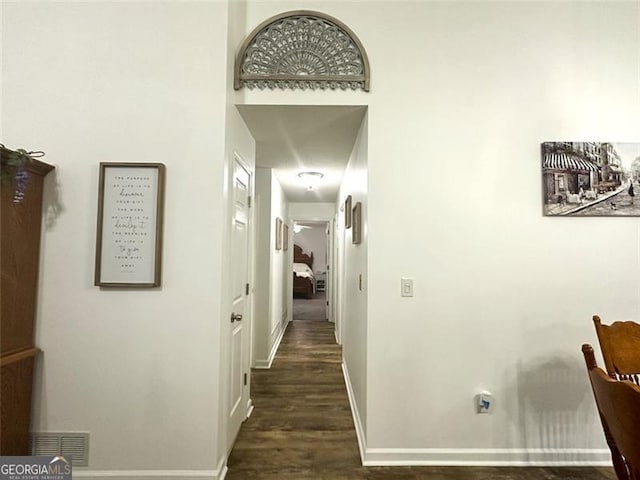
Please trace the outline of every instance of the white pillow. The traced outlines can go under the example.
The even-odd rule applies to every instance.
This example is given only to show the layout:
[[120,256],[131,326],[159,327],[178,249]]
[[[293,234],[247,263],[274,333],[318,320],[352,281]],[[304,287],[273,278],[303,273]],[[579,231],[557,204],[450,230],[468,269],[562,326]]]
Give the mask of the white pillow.
[[303,263],[294,263],[293,266],[293,271],[296,273],[311,273],[312,275],[312,271],[308,265]]

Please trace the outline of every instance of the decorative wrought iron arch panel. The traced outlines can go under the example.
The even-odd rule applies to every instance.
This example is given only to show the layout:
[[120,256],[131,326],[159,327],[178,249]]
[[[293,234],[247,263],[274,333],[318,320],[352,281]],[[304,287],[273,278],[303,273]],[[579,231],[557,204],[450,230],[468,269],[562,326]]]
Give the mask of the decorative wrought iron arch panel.
[[234,86],[237,91],[244,86],[249,88],[334,89],[360,89],[369,92],[370,72],[367,54],[358,38],[348,27],[338,20],[325,14],[312,11],[301,10],[282,13],[267,20],[258,26],[244,41],[236,58],[234,77]]

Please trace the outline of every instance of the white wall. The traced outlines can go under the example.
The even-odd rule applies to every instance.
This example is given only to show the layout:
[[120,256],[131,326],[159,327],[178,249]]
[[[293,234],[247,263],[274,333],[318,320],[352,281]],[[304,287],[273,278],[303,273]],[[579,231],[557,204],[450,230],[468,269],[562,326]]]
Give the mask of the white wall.
[[[232,312],[233,294],[231,290],[233,272],[238,266],[233,255],[234,249],[231,243],[233,218],[235,211],[231,197],[234,179],[234,165],[237,158],[247,170],[253,174],[249,188],[249,197],[255,197],[255,161],[256,143],[235,106],[243,94],[233,89],[233,68],[235,57],[235,46],[243,40],[246,11],[246,1],[236,0],[228,3],[227,17],[226,78],[225,133],[223,196],[220,202],[225,216],[221,228],[223,240],[222,249],[222,267],[219,273],[222,287],[222,296],[220,319],[229,319]],[[228,424],[231,394],[231,325],[230,321],[221,321],[219,354],[220,364],[220,380],[218,385],[219,423],[220,440],[218,444],[217,455],[225,469],[227,455],[231,448],[237,432]],[[252,288],[247,295],[244,311],[242,341],[243,347],[242,369],[245,373],[250,374],[251,360],[254,294]],[[249,213],[248,242],[248,281],[250,285],[254,283],[255,257],[255,207]],[[245,407],[247,415],[251,409],[250,381],[242,397],[247,403]]]
[[[402,29],[394,29],[394,39],[410,49],[404,58],[429,58],[415,67],[415,76],[400,88],[400,80],[389,68],[378,73],[376,105],[369,117],[369,240],[368,447],[394,448],[401,459],[444,460],[448,455],[419,449],[447,447],[455,460],[560,461],[609,460],[599,423],[579,349],[583,342],[597,342],[590,316],[600,312],[607,318],[638,318],[638,228],[626,220],[542,218],[539,145],[545,140],[563,138],[638,139],[640,95],[637,86],[639,36],[637,22],[639,5],[628,3],[488,3],[380,5],[376,14]],[[476,415],[472,397],[482,389],[493,391],[496,401],[493,415]],[[400,277],[415,277],[415,298],[400,298]],[[403,104],[404,128],[391,131],[385,121]],[[467,457],[464,447],[506,450]],[[373,48],[380,48],[372,28],[361,25]],[[390,158],[401,159],[405,168],[389,168]],[[371,451],[371,460],[390,457],[383,451]],[[562,449],[595,449],[582,455]],[[534,449],[561,449],[548,455]],[[396,65],[396,71],[406,71],[410,64]]]
[[[640,141],[640,93],[637,88],[640,40],[638,2],[372,2],[368,3],[307,1],[303,2],[250,2],[247,14],[248,30],[274,14],[299,8],[320,10],[339,18],[357,34],[367,50],[372,67],[371,92],[250,91],[245,100],[252,104],[368,104],[368,279],[366,460],[373,462],[454,462],[609,461],[582,362],[580,345],[596,342],[590,315],[598,312],[606,319],[639,318],[639,230],[629,218],[544,218],[541,213],[540,142],[560,139]],[[488,415],[476,415],[472,398],[482,388],[495,394],[495,411]],[[415,297],[400,298],[400,277],[415,277]]]
[[295,220],[318,221],[328,221],[332,219],[335,213],[335,209],[336,207],[334,203],[313,202],[307,203],[293,202],[289,204],[290,219]]
[[325,272],[327,263],[326,252],[328,238],[326,232],[327,228],[327,224],[313,224],[308,226],[311,228],[305,228],[298,233],[294,233],[293,238],[294,243],[300,246],[306,254],[314,253],[313,268],[314,272]]
[[[255,142],[244,121],[235,107],[232,78],[228,76],[227,93],[225,152],[224,161],[226,183],[222,203],[226,216],[222,229],[223,235],[222,268],[219,274],[222,281],[222,301],[220,319],[229,319],[233,309],[233,293],[231,289],[234,269],[240,268],[233,255],[234,249],[232,243],[232,218],[235,213],[231,195],[233,190],[234,174],[234,166],[236,159],[252,174],[248,195],[254,198],[255,184]],[[229,431],[228,421],[231,404],[230,382],[232,373],[231,360],[231,323],[227,321],[220,321],[220,336],[221,340],[219,349],[221,372],[219,385],[220,423],[220,432],[227,432],[224,441],[219,441],[218,458],[225,462],[237,434],[236,430]],[[251,346],[253,318],[253,290],[249,290],[243,312],[242,371],[249,375],[251,366]],[[255,218],[255,207],[249,211],[247,266],[247,283],[254,284]],[[250,413],[251,403],[250,390],[246,390],[242,399],[246,402],[246,414]],[[250,389],[250,383],[242,388]]]
[[271,188],[272,170],[267,168],[256,168],[256,185],[255,189],[256,195],[255,205],[256,215],[256,257],[254,295],[255,300],[254,309],[253,352],[253,366],[265,367],[269,365],[270,343],[270,328],[271,297],[270,293],[272,253],[275,243],[272,236],[271,198]]
[[[48,177],[45,194],[50,216],[42,245],[36,343],[44,352],[37,371],[33,426],[34,431],[90,431],[90,471],[160,470],[170,477],[178,470],[191,470],[194,476],[217,476],[219,364],[223,209],[219,208],[224,182],[226,2],[171,3],[47,2],[4,2],[3,7],[2,140],[6,145],[46,151],[45,160],[57,166],[55,177]],[[153,289],[100,289],[93,285],[99,162],[164,162],[167,167],[162,288]]]
[[254,366],[260,368],[268,368],[271,364],[280,340],[290,316],[287,299],[291,291],[288,264],[292,245],[288,251],[276,250],[276,217],[286,221],[288,204],[280,185],[271,168],[256,168],[256,212],[257,222],[256,243],[256,279],[254,288],[255,294],[254,337]]
[[[271,184],[271,201],[272,233],[271,237],[274,243],[274,247],[272,251],[273,258],[270,287],[271,289],[271,313],[270,324],[271,342],[272,348],[277,343],[288,321],[288,316],[287,299],[291,291],[286,288],[291,281],[292,273],[292,269],[288,267],[289,254],[290,250],[284,251],[284,249],[278,250],[275,249],[275,238],[276,218],[280,218],[283,222],[287,223],[288,213],[288,206],[286,198],[281,186],[275,175],[272,175]],[[291,226],[289,226],[289,237],[291,234]]]
[[368,260],[367,255],[368,237],[367,233],[368,195],[367,173],[368,115],[365,114],[348,163],[339,192],[337,201],[342,207],[348,195],[352,196],[352,208],[359,202],[362,207],[362,235],[360,244],[353,244],[353,227],[345,228],[345,208],[338,207],[337,236],[339,240],[339,263],[340,277],[338,329],[338,336],[343,346],[343,366],[348,383],[348,387],[353,412],[360,439],[366,438],[367,410],[367,310]]
[[[637,88],[640,4],[633,2],[367,2],[250,2],[246,12],[247,32],[271,15],[298,8],[322,10],[350,25],[368,50],[373,72],[370,93],[345,91],[243,91],[232,98],[250,104],[368,104],[367,293],[366,462],[573,461],[609,460],[579,352],[582,342],[597,343],[590,317],[595,312],[607,319],[638,318],[640,231],[630,218],[542,218],[539,143],[558,139],[640,141],[640,93]],[[58,171],[48,179],[45,194],[50,216],[43,240],[36,342],[45,352],[36,376],[34,430],[91,431],[91,470],[189,470],[216,477],[219,457],[220,345],[225,218],[225,128],[228,118],[227,3],[218,1],[143,3],[3,2],[3,142],[8,146],[44,150]],[[100,290],[92,285],[99,161],[163,161],[167,166],[163,287],[151,290]],[[497,397],[493,415],[474,413],[473,395],[485,387]],[[414,276],[416,297],[400,298],[399,278]],[[243,12],[232,20],[235,28],[245,19]]]

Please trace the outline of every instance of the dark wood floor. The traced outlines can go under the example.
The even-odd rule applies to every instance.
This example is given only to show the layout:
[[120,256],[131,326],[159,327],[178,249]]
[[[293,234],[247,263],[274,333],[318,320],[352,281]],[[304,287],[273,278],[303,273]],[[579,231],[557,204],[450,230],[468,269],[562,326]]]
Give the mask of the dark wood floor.
[[341,349],[335,342],[332,324],[327,321],[293,321],[289,326],[271,370],[256,370],[252,372],[252,397],[255,408],[252,415],[243,425],[228,462],[227,480],[375,480],[380,479],[407,480],[615,480],[613,470],[606,468],[578,468],[436,467],[361,467],[357,442],[341,368]]

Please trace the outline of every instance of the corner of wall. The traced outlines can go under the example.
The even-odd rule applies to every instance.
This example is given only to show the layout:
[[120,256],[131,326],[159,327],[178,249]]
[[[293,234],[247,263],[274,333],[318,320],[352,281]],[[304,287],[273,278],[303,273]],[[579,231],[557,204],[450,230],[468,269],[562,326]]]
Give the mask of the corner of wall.
[[[258,260],[256,266],[256,308],[254,338],[254,368],[269,368],[279,345],[291,315],[288,299],[290,280],[286,274],[289,270],[290,250],[276,249],[276,219],[281,219],[285,224],[288,220],[288,202],[280,184],[271,169],[257,168],[258,218],[256,222],[258,226],[256,243]],[[293,231],[289,227],[289,235]]]

